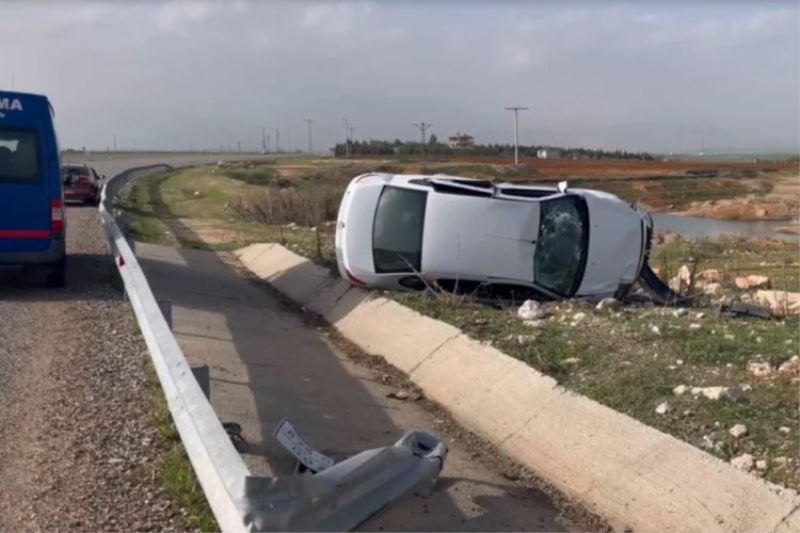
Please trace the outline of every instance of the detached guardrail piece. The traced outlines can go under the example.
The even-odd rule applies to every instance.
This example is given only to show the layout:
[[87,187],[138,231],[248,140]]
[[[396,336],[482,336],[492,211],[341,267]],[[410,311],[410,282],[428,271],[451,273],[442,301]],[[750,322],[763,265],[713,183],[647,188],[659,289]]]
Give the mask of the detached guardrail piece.
[[220,527],[225,532],[308,530],[330,531],[351,529],[396,499],[412,491],[428,496],[434,487],[446,456],[446,445],[439,439],[426,433],[411,431],[392,446],[365,451],[315,474],[310,473],[273,478],[252,476],[235,447],[235,442],[243,442],[241,425],[232,422],[221,424],[208,399],[208,367],[198,375],[190,366],[172,332],[171,303],[157,302],[134,253],[111,212],[113,198],[130,179],[144,172],[171,169],[167,164],[131,169],[116,176],[104,184],[99,210],[121,279],[147,346],[173,420],[194,470]]
[[392,446],[365,451],[315,474],[307,474],[278,478],[267,478],[250,476],[245,479],[246,522],[251,531],[341,531],[350,530],[394,501],[411,492],[424,497],[429,497],[435,485],[447,454],[446,444],[431,434],[418,431],[409,431]]

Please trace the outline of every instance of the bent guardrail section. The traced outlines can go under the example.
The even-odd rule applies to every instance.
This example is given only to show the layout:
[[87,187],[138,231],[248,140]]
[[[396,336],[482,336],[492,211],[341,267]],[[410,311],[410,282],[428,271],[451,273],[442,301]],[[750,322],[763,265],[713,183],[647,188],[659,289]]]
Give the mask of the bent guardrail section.
[[113,197],[132,179],[142,174],[171,169],[167,164],[130,169],[112,178],[103,188],[99,210],[120,276],[144,338],[174,422],[195,472],[220,527],[224,532],[307,530],[349,530],[397,499],[410,492],[427,497],[434,487],[446,457],[447,448],[444,442],[432,435],[417,431],[409,431],[392,446],[364,451],[319,473],[267,478],[252,476],[219,420],[165,319],[137,259],[113,215]]

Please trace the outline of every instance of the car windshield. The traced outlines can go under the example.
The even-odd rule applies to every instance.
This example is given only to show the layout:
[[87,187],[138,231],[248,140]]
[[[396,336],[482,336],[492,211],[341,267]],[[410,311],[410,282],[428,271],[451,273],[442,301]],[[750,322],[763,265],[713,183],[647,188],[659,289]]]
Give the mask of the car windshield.
[[427,193],[423,191],[386,187],[381,194],[376,211],[373,230],[373,256],[376,273],[420,271],[421,267],[422,234],[424,222]]
[[534,256],[534,281],[546,289],[561,295],[570,296],[576,291],[583,275],[588,244],[588,216],[584,200],[577,196],[565,196],[559,198],[542,202],[539,233]]
[[25,181],[38,179],[38,157],[37,134],[32,131],[9,128],[9,129],[0,128],[0,181]]

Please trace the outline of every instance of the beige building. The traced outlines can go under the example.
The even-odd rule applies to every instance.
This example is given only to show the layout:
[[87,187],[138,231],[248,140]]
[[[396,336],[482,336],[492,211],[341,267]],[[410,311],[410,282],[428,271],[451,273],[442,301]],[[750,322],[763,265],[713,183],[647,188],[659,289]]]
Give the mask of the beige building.
[[474,137],[470,135],[456,132],[458,133],[449,137],[448,142],[449,147],[454,149],[465,148],[474,146]]

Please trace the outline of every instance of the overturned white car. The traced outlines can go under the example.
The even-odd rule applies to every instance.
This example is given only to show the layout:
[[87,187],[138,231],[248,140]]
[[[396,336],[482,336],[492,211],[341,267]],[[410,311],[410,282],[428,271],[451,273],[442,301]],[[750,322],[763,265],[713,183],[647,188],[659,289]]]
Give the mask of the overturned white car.
[[574,297],[624,297],[645,268],[653,222],[646,212],[608,193],[583,189],[569,189],[563,181],[558,188],[501,183],[442,175],[427,176],[372,173],[354,177],[345,192],[339,210],[336,231],[337,262],[342,276],[354,284],[372,288],[420,290],[428,286],[437,286],[449,291],[472,292],[508,297],[546,300]]

